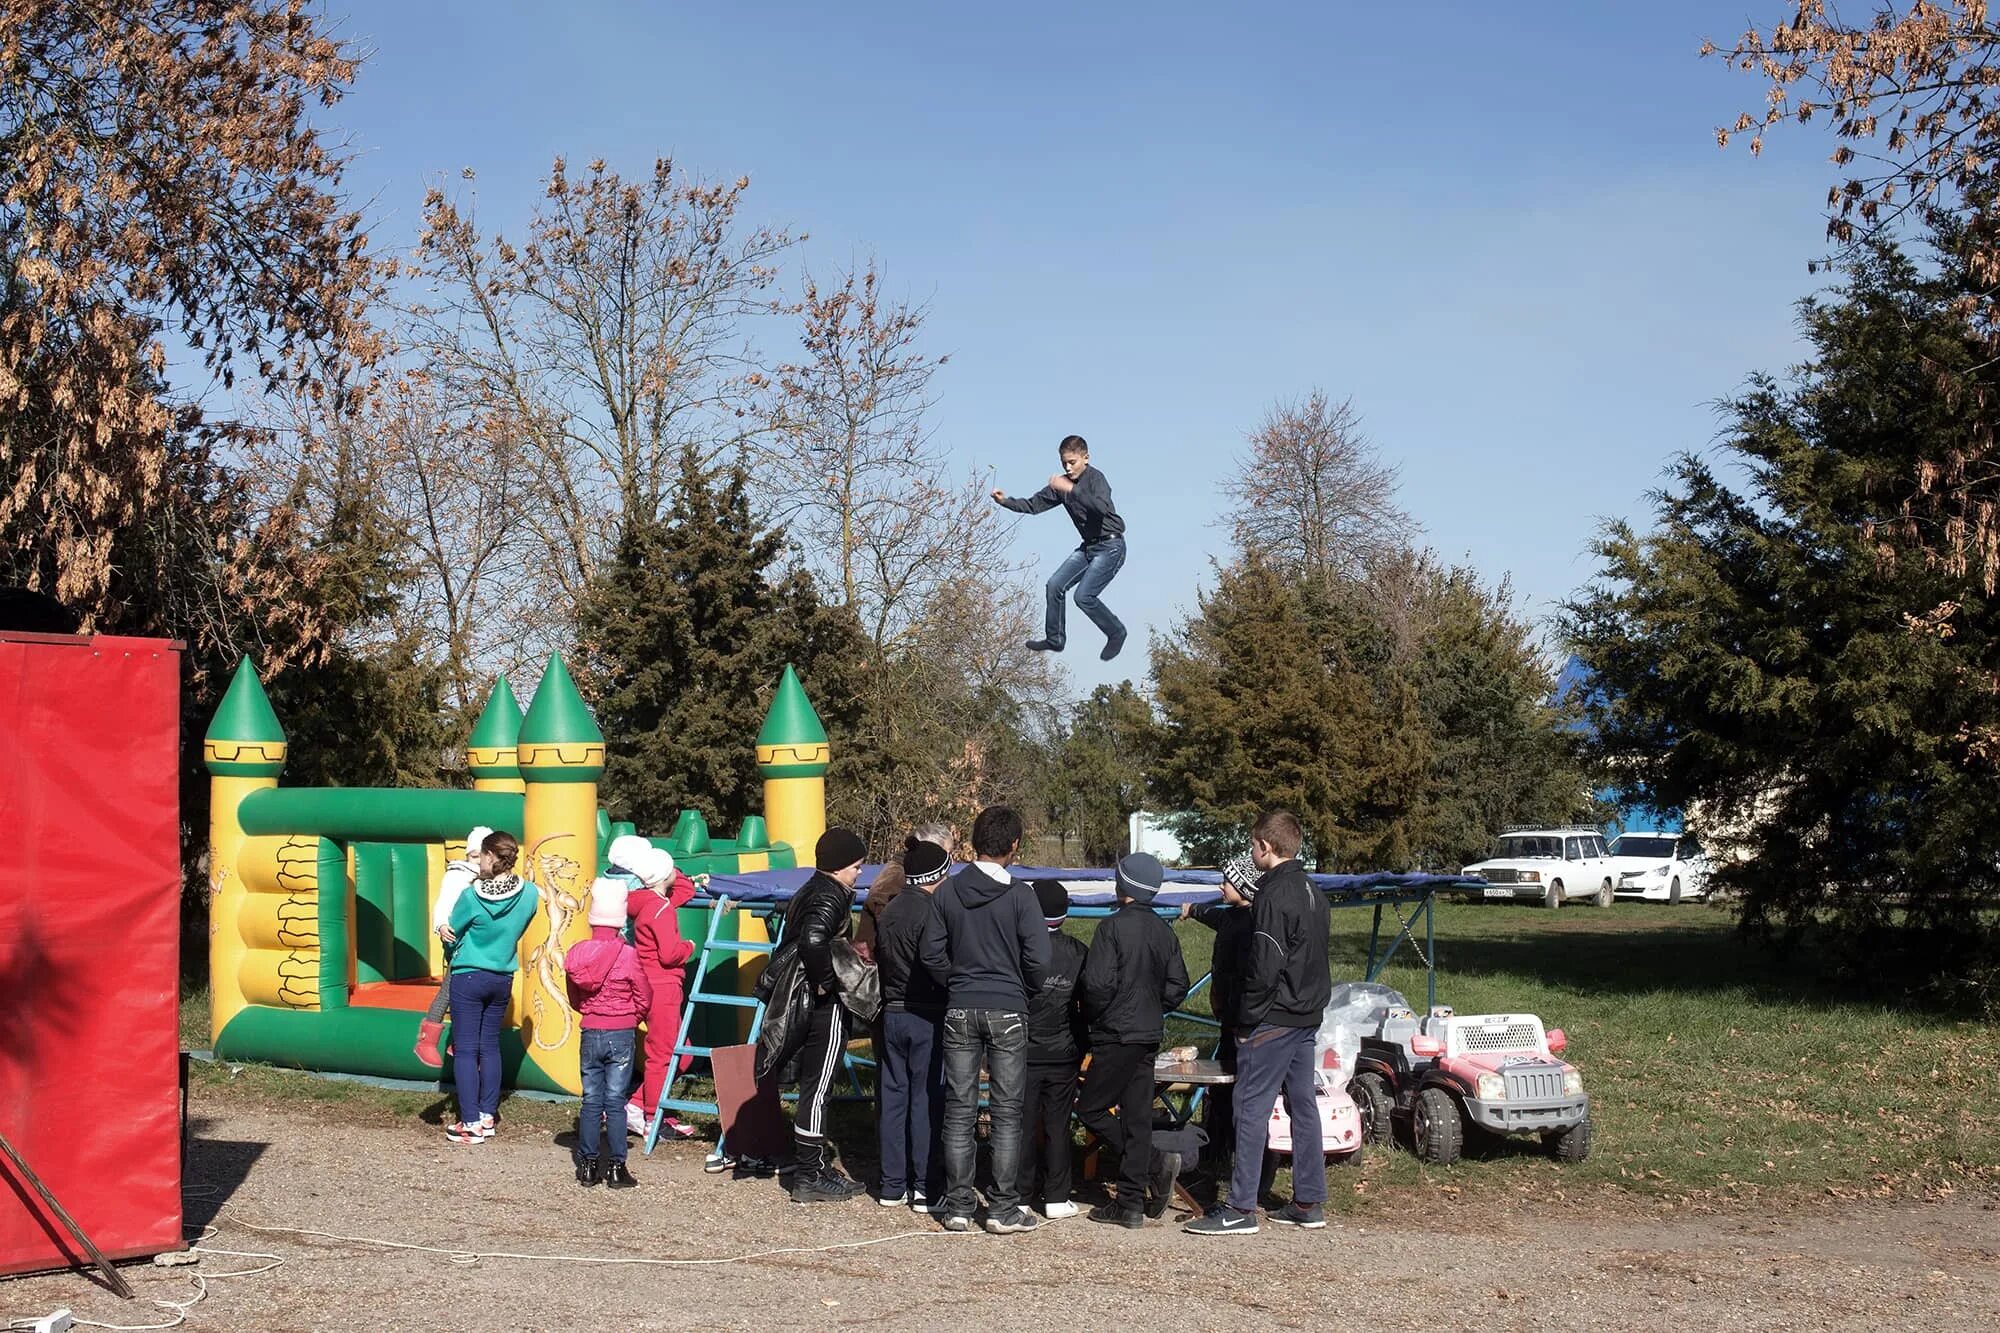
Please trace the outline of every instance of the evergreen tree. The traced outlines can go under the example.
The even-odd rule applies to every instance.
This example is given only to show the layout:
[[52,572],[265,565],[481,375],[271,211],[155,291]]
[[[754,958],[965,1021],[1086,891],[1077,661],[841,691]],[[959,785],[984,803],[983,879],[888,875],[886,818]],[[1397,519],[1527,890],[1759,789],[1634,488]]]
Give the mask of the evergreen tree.
[[1299,590],[1254,553],[1220,571],[1215,588],[1201,599],[1198,614],[1154,650],[1153,669],[1162,726],[1149,786],[1191,858],[1207,865],[1242,849],[1248,828],[1262,808],[1277,805],[1293,809],[1305,825],[1309,856],[1327,868],[1350,864],[1367,843],[1356,832],[1357,803],[1350,777],[1364,766],[1380,720],[1365,679],[1336,646],[1316,645],[1306,631],[1306,610]]
[[746,815],[762,812],[761,782],[751,744],[785,662],[793,662],[836,744],[834,776],[856,759],[845,752],[856,710],[855,673],[866,669],[865,640],[850,614],[821,604],[803,574],[774,580],[770,572],[784,550],[783,532],[762,527],[751,512],[743,466],[705,469],[692,445],[682,450],[672,506],[663,517],[628,519],[586,598],[579,626],[583,687],[595,696],[599,724],[607,739],[606,802],[615,817],[663,832],[682,808],[698,809],[717,831],[733,830]]
[[1847,270],[1845,288],[1799,307],[1815,356],[1786,383],[1760,376],[1730,405],[1725,456],[1750,482],[1738,491],[1699,456],[1681,457],[1648,534],[1614,523],[1600,542],[1601,580],[1567,607],[1566,630],[1601,687],[1589,703],[1596,756],[1639,782],[1651,804],[1686,807],[1742,853],[1719,873],[1746,893],[1746,923],[1758,929],[1829,920],[1851,931],[1872,968],[1887,961],[1891,944],[1922,940],[1911,956],[1952,985],[1990,987],[1995,978],[1989,896],[2000,883],[2000,690],[2000,625],[1991,600],[1952,569],[1909,553],[1938,534],[1890,543],[1890,532],[1918,521],[1917,487],[1950,479],[1925,476],[1926,460],[1970,456],[1974,440],[1991,437],[1996,369],[1958,300],[1967,286],[1944,234],[1940,270],[1927,274],[1903,254],[1880,247]]
[[1052,752],[1050,782],[1055,808],[1049,812],[1051,825],[1063,834],[1065,848],[1072,832],[1081,842],[1082,865],[1109,865],[1128,850],[1129,818],[1144,803],[1148,753],[1157,736],[1150,705],[1129,682],[1097,686],[1067,719],[1067,733]]

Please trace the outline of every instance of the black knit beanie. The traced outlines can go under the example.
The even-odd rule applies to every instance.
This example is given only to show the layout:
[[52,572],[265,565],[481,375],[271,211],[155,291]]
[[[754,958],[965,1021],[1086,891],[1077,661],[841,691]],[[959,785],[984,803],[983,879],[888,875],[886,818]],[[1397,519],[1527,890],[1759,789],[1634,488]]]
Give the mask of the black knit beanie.
[[949,857],[943,848],[930,842],[911,837],[905,840],[903,862],[906,884],[920,887],[934,884],[943,879],[949,864]]
[[835,827],[827,830],[816,843],[814,864],[816,869],[822,871],[838,871],[863,861],[866,854],[866,843],[856,832],[843,827]]
[[1067,917],[1069,906],[1069,896],[1063,882],[1053,879],[1034,880],[1034,888],[1039,907],[1046,924],[1054,927]]

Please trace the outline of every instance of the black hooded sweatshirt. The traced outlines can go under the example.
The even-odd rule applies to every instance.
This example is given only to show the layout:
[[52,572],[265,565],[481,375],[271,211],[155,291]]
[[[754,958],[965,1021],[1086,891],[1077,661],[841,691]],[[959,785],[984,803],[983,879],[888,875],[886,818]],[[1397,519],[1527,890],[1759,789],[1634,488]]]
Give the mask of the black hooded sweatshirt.
[[933,893],[934,914],[926,925],[921,956],[924,966],[946,985],[949,1009],[983,1009],[1026,1014],[1029,993],[1041,989],[1050,961],[1048,932],[1035,896],[1024,881],[997,880],[973,863],[942,883]]

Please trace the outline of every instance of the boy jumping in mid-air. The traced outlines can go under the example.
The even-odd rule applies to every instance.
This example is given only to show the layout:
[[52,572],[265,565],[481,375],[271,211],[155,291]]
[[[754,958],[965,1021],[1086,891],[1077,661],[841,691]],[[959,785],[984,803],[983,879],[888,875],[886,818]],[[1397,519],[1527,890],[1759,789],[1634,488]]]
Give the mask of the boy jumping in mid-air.
[[1081,545],[1051,575],[1046,584],[1045,636],[1026,644],[1031,650],[1061,652],[1066,644],[1065,597],[1074,587],[1076,604],[1107,637],[1101,660],[1115,659],[1126,640],[1126,628],[1101,601],[1099,596],[1125,562],[1125,524],[1114,508],[1110,486],[1102,473],[1090,466],[1088,445],[1081,436],[1068,435],[1058,444],[1062,471],[1052,476],[1047,486],[1028,498],[1011,498],[998,487],[990,493],[1000,505],[1015,512],[1037,515],[1061,504],[1078,530]]

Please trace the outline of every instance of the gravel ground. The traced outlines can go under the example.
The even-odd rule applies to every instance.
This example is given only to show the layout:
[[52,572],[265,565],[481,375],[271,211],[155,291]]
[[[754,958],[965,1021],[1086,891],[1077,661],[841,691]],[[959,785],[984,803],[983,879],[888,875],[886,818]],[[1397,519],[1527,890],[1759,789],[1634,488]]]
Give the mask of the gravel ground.
[[[1335,1220],[1324,1230],[1203,1241],[1160,1221],[1139,1234],[1072,1219],[1028,1236],[952,1235],[870,1201],[798,1208],[771,1182],[703,1175],[697,1146],[675,1144],[633,1164],[643,1187],[627,1193],[576,1189],[547,1108],[476,1149],[450,1146],[432,1125],[358,1107],[266,1101],[198,1089],[196,1140],[188,1170],[190,1224],[213,1222],[212,1247],[280,1256],[282,1268],[214,1284],[188,1315],[187,1329],[556,1328],[668,1329],[868,1324],[889,1328],[1306,1327],[1328,1323],[1371,1328],[1872,1329],[1885,1326],[1990,1329],[2000,1322],[2000,1195],[1962,1193],[1941,1200],[1740,1207],[1705,1214],[1628,1198],[1456,1202],[1442,1194],[1405,1217]],[[209,1253],[194,1268],[125,1267],[143,1302],[126,1305],[77,1273],[0,1281],[0,1309],[10,1320],[65,1305],[90,1318],[128,1326],[166,1323],[145,1298],[186,1299],[190,1274],[254,1267],[257,1261]],[[252,1227],[304,1229],[464,1251],[726,1260],[677,1266],[452,1257]]]

